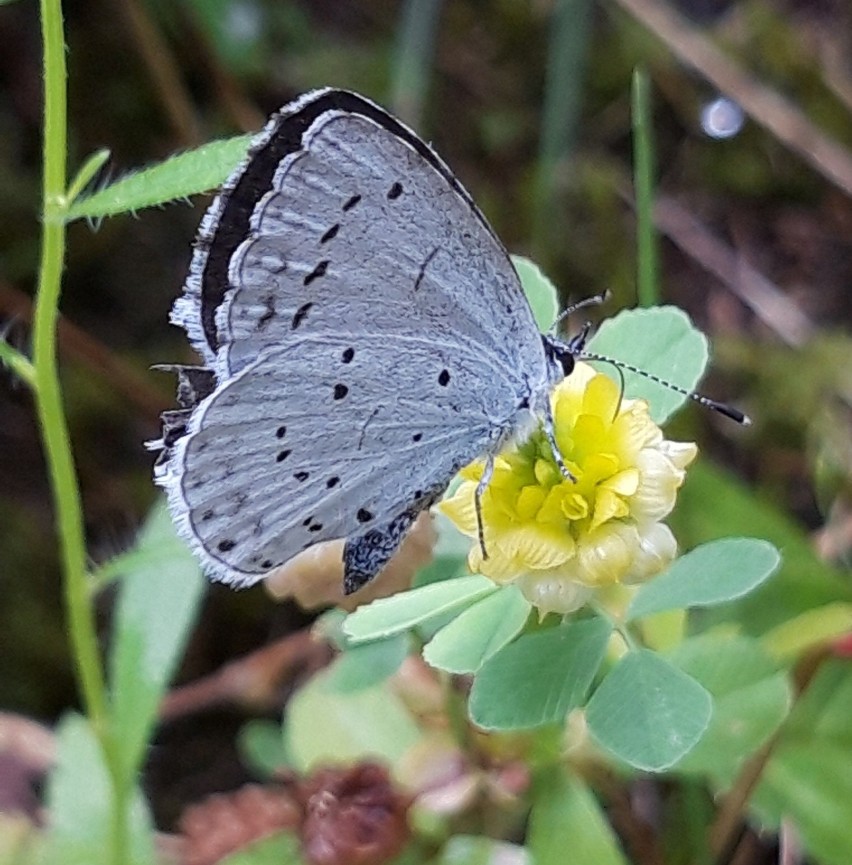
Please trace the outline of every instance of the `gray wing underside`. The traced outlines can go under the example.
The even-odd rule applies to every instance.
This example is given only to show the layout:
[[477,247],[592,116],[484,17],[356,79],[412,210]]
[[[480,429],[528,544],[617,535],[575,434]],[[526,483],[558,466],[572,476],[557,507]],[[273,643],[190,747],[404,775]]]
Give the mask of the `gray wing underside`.
[[210,574],[229,583],[250,584],[312,544],[346,536],[347,589],[353,590],[380,570],[417,513],[438,498],[458,469],[497,444],[524,398],[477,353],[458,345],[368,332],[351,335],[306,336],[291,345],[266,352],[204,400],[193,413],[186,435],[176,442],[158,481],[168,490],[171,508],[185,536],[196,546]]
[[329,112],[317,119],[303,137],[303,149],[285,157],[275,174],[270,191],[257,203],[250,221],[250,234],[231,257],[228,278],[231,287],[215,315],[219,342],[216,370],[220,382],[257,358],[266,347],[285,345],[297,335],[369,328],[393,332],[405,329],[424,336],[451,332],[478,342],[481,351],[510,369],[536,370],[542,359],[538,331],[508,255],[471,201],[407,143],[368,117],[344,112]]

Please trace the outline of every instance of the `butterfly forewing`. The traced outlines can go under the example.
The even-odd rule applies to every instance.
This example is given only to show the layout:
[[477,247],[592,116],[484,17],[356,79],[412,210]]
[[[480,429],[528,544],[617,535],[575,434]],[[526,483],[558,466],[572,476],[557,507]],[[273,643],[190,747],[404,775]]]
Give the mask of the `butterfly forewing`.
[[216,314],[221,349],[219,375],[232,375],[266,346],[294,339],[296,329],[325,333],[346,327],[354,331],[372,325],[393,333],[401,327],[420,334],[449,332],[476,342],[485,351],[515,367],[529,359],[529,336],[537,332],[509,258],[470,205],[435,168],[403,141],[371,119],[352,114],[336,113],[316,121],[306,137],[306,149],[285,159],[274,180],[274,188],[261,199],[251,220],[252,235],[238,248],[231,262],[230,281],[234,288]]

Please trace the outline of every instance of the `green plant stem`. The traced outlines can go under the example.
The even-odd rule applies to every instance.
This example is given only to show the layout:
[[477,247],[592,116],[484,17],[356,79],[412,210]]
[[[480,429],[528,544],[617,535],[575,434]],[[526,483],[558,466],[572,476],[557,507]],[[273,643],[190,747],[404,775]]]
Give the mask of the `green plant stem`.
[[44,141],[43,232],[38,289],[34,307],[33,350],[35,393],[47,464],[55,500],[56,516],[65,582],[65,595],[77,672],[87,711],[96,728],[103,734],[106,716],[106,702],[103,672],[98,651],[94,615],[88,592],[81,499],[74,469],[66,420],[62,404],[56,353],[56,325],[65,249],[66,117],[66,73],[61,0],[41,0],[41,19],[44,50],[45,112]]
[[534,191],[533,256],[543,267],[554,261],[556,251],[565,245],[559,229],[564,223],[556,208],[567,187],[569,161],[575,148],[583,96],[588,52],[591,39],[593,3],[589,0],[557,0],[552,6],[540,143]]
[[653,218],[654,196],[654,153],[652,131],[650,87],[648,75],[643,69],[637,68],[633,74],[631,95],[633,136],[634,179],[637,222],[637,281],[639,306],[648,307],[659,303],[659,272],[657,240]]
[[398,27],[391,83],[391,104],[398,115],[409,124],[416,128],[421,125],[423,108],[427,92],[443,0],[404,0]]
[[637,650],[640,646],[631,631],[628,625],[619,618],[611,613],[606,607],[601,604],[591,601],[589,605],[599,616],[609,621],[613,629],[622,639],[628,652]]
[[94,610],[88,586],[81,496],[72,457],[69,432],[62,402],[56,347],[56,329],[65,251],[65,221],[68,209],[66,152],[67,134],[67,76],[61,0],[40,0],[44,74],[43,213],[41,257],[33,323],[33,376],[35,397],[54,502],[64,578],[64,594],[76,671],[87,713],[104,751],[113,783],[111,859],[117,865],[127,862],[126,811],[129,791],[112,744],[108,721],[105,679],[98,647]]

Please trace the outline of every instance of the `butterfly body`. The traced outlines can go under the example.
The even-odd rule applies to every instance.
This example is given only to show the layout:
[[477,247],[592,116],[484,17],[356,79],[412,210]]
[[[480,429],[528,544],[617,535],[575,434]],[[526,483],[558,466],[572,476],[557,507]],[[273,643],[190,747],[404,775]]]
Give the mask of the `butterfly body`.
[[249,585],[305,548],[330,538],[344,538],[345,587],[352,592],[382,569],[418,513],[438,499],[456,472],[478,456],[492,454],[549,411],[549,391],[564,373],[549,339],[540,335],[510,259],[477,207],[443,162],[416,135],[368,100],[345,91],[327,90],[307,94],[272,117],[203,219],[183,297],[176,302],[172,319],[186,330],[205,367],[182,375],[178,411],[167,413],[157,480],[167,490],[172,514],[212,577],[237,585]]

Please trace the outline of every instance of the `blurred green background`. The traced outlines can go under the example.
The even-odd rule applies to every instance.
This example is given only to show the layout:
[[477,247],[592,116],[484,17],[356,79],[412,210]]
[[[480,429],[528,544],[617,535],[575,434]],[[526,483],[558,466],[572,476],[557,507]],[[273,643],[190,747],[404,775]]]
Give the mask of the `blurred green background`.
[[[473,195],[511,251],[532,256],[560,286],[565,301],[610,288],[611,310],[636,304],[636,222],[632,205],[631,75],[638,65],[651,77],[661,259],[659,299],[681,305],[713,339],[716,367],[703,389],[750,412],[756,423],[748,431],[691,407],[672,425],[671,438],[698,440],[706,460],[743,481],[743,500],[705,476],[679,517],[679,537],[685,548],[714,533],[739,530],[750,515],[809,534],[824,561],[844,564],[852,542],[852,376],[852,301],[852,6],[846,1],[690,0],[675,7],[642,0],[519,2],[515,0],[424,2],[305,0],[74,0],[65,4],[70,76],[70,164],[76,167],[95,149],[109,147],[111,177],[209,140],[260,128],[267,113],[308,89],[328,85],[356,89],[399,114],[439,151]],[[158,495],[151,481],[152,456],[141,443],[158,435],[158,413],[173,402],[171,377],[149,370],[151,364],[192,359],[182,333],[167,323],[169,309],[181,286],[206,198],[70,228],[60,344],[66,402],[84,498],[90,555],[99,563],[132,544],[136,529]],[[31,400],[26,390],[4,373],[0,387],[0,609],[0,706],[50,721],[77,700],[69,664],[49,495]],[[40,48],[37,4],[21,0],[0,7],[0,322],[11,344],[24,348],[38,254],[40,169]],[[272,605],[261,590],[239,594],[213,586],[181,676],[195,677],[301,623],[300,613]],[[728,526],[702,526],[699,506],[708,489],[732,500]],[[220,718],[214,735],[231,740],[236,721],[225,731]],[[716,104],[721,90],[744,109]]]

